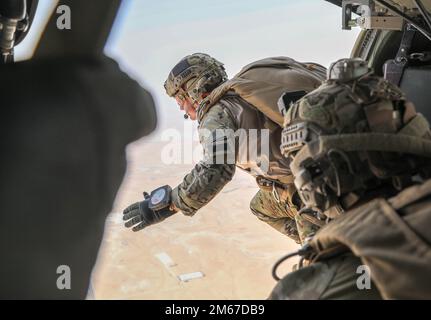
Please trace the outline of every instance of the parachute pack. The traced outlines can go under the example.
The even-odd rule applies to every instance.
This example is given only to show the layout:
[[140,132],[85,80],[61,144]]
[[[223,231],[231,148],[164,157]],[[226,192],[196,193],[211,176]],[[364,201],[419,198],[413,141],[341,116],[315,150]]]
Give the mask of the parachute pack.
[[[281,96],[286,93],[282,99],[289,99],[294,102],[309,92],[319,87],[326,78],[326,68],[318,64],[312,63],[302,63],[288,57],[270,57],[254,62],[244,67],[238,74],[215,89],[211,93],[201,104],[198,110],[198,120],[202,119],[203,115],[229,91],[233,91],[250,104],[254,106],[268,118],[280,126],[283,127],[283,115],[278,106],[278,102]],[[288,105],[285,100],[283,105]]]

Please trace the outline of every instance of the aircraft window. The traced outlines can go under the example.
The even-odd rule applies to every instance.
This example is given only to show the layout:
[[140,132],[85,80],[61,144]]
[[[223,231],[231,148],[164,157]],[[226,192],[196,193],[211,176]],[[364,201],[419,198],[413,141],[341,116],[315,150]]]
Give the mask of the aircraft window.
[[15,49],[15,61],[21,61],[31,59],[45,27],[51,14],[58,4],[58,0],[40,0],[38,6],[34,20],[28,35],[26,37]]

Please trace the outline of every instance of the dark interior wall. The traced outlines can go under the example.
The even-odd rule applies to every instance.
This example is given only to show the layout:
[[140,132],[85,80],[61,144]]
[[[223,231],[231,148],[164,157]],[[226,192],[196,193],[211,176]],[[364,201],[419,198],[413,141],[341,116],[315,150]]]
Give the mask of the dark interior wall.
[[[0,209],[0,254],[2,261],[0,268],[0,298],[64,298],[79,299],[85,297],[91,272],[103,234],[104,223],[126,170],[125,145],[154,130],[156,117],[152,97],[136,83],[120,72],[116,63],[106,58],[95,59],[62,59],[39,62],[27,62],[0,68],[2,75],[0,82],[5,110],[1,119],[2,159],[0,169],[1,184]],[[72,290],[59,291],[56,286],[56,268],[61,265],[69,265],[72,272]]]
[[113,22],[121,5],[121,0],[60,0],[58,6],[63,5],[67,5],[71,10],[71,30],[59,30],[57,27],[57,18],[60,16],[55,12],[48,23],[45,31],[41,39],[34,57],[36,59],[60,56],[80,56],[97,55],[102,54],[105,45],[110,33]]
[[[106,40],[115,15],[108,9],[117,8],[118,1],[87,1],[73,0],[71,5],[74,22],[71,33],[64,38],[54,30],[48,29],[34,60],[13,64],[0,66],[0,92],[3,110],[0,120],[1,161],[0,170],[1,191],[0,196],[0,299],[84,299],[87,292],[91,273],[103,235],[105,219],[110,210],[126,169],[125,148],[127,144],[151,132],[156,127],[156,114],[153,100],[150,94],[120,70],[116,62],[103,56],[101,43]],[[57,285],[57,267],[67,265],[71,270],[71,290],[58,290]],[[86,28],[78,27],[81,20],[87,27],[91,20],[101,24],[101,34],[97,35],[97,25],[92,26],[93,42],[86,38]],[[108,8],[94,6],[103,2]],[[81,12],[75,7],[75,3],[80,3]],[[104,11],[105,19],[97,15]]]

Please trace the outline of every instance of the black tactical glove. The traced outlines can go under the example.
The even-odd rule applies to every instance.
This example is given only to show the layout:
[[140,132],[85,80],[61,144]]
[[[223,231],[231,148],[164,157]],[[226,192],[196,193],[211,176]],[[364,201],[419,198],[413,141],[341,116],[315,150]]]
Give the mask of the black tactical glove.
[[169,206],[160,210],[153,210],[149,208],[150,200],[150,196],[146,193],[144,193],[145,199],[144,201],[135,203],[126,208],[123,212],[123,220],[127,221],[124,226],[128,228],[133,227],[132,230],[135,232],[139,231],[149,226],[160,222],[171,216],[177,212],[170,209]]

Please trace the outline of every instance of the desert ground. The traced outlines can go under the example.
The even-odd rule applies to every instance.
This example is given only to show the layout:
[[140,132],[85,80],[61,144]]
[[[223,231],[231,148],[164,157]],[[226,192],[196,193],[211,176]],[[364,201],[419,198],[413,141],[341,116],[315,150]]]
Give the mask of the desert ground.
[[[297,245],[291,240],[257,219],[249,210],[249,202],[258,189],[253,178],[238,170],[234,178],[212,202],[203,208],[193,217],[187,217],[179,213],[159,224],[135,233],[125,228],[122,219],[122,210],[129,205],[142,199],[142,192],[151,190],[166,184],[175,187],[191,169],[194,165],[168,165],[161,163],[161,143],[142,140],[128,146],[128,170],[118,194],[111,213],[106,222],[104,238],[96,266],[93,271],[90,299],[241,299],[266,299],[276,283],[271,277],[271,268],[275,261],[285,254],[296,249]],[[292,260],[285,263],[279,270],[279,274],[288,273],[297,260]],[[181,275],[200,272],[202,276],[185,282],[179,279]],[[166,256],[172,260],[170,264],[166,264]],[[159,258],[160,253],[165,256],[165,260]]]

